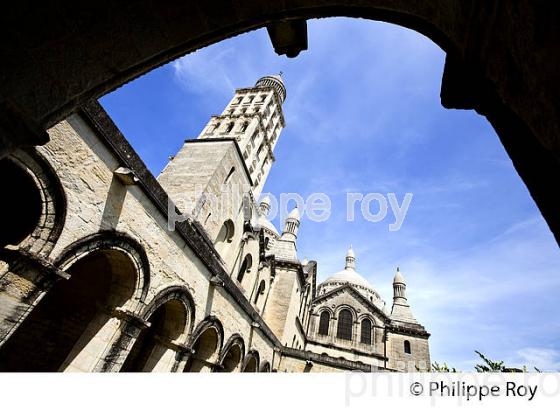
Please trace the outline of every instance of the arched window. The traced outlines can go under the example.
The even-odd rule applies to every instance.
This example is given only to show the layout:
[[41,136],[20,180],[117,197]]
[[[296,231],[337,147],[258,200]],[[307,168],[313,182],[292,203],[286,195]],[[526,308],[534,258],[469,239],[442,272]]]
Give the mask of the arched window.
[[404,353],[409,354],[411,354],[411,345],[409,341],[407,340],[405,340],[404,343]]
[[256,294],[254,300],[254,302],[256,305],[259,300],[260,296],[264,294],[266,285],[264,280],[261,280]]
[[325,311],[321,313],[320,317],[318,334],[323,335],[328,335],[329,331],[330,315],[327,311]]
[[246,255],[239,271],[237,277],[237,281],[242,284],[242,281],[246,273],[250,271],[252,264],[252,257],[250,254]]
[[371,338],[372,322],[367,318],[362,320],[361,325],[361,337],[360,342],[366,344],[371,345],[372,336]]
[[338,316],[337,333],[337,337],[341,339],[348,340],[352,340],[352,332],[353,320],[351,312],[347,309],[342,309]]
[[212,131],[215,132],[217,132],[221,125],[220,121],[219,123],[218,121],[217,124],[216,122]]
[[232,241],[234,234],[234,225],[232,221],[228,219],[223,224],[221,228],[215,241],[215,244],[224,243],[228,243]]
[[248,126],[248,122],[246,121],[242,124],[241,128],[242,129],[239,131],[244,132],[247,130]]
[[235,123],[231,122],[229,123],[228,124],[226,129],[226,133],[230,133],[232,130],[234,126],[234,124]]

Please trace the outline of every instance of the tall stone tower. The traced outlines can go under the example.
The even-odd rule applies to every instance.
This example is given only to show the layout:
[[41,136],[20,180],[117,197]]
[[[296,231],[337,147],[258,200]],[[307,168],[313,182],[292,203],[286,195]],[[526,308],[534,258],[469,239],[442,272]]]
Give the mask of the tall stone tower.
[[235,95],[220,115],[212,117],[198,138],[203,139],[215,139],[234,138],[238,144],[253,182],[253,192],[257,197],[261,192],[274,160],[273,152],[281,132],[285,125],[282,109],[282,105],[286,97],[286,89],[280,75],[261,77],[256,83],[254,87],[237,89]]
[[228,262],[228,252],[232,253],[232,244],[240,240],[244,225],[243,196],[255,198],[260,195],[274,160],[273,152],[281,132],[285,125],[282,109],[282,105],[286,97],[286,90],[281,77],[276,75],[259,78],[254,87],[237,89],[234,95],[221,114],[212,116],[197,138],[186,141],[179,151],[169,162],[157,179],[165,189],[179,210],[190,215],[203,225],[225,261]]

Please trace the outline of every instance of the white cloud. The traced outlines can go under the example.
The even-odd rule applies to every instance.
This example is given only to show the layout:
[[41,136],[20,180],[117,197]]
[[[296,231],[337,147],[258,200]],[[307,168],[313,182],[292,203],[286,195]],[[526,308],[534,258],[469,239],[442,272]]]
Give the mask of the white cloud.
[[518,350],[512,360],[513,366],[521,367],[526,364],[528,370],[532,370],[535,367],[542,371],[560,371],[560,351],[556,349],[536,347],[527,347]]
[[234,53],[234,49],[228,47],[217,50],[215,48],[204,50],[204,49],[176,60],[172,64],[175,77],[179,83],[189,91],[202,94],[210,92],[231,95],[235,88],[230,77],[230,71],[225,63]]

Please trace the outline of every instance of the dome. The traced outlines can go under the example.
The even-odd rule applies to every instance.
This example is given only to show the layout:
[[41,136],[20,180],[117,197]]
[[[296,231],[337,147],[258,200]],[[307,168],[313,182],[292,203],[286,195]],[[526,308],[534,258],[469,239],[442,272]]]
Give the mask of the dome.
[[286,89],[281,76],[279,75],[272,75],[268,76],[265,76],[261,78],[256,82],[255,87],[272,87],[276,92],[282,103],[285,101],[286,95]]
[[345,269],[338,272],[333,275],[326,280],[323,285],[330,283],[337,282],[345,282],[356,285],[361,286],[368,288],[371,288],[371,286],[367,280],[357,272],[352,269]]
[[405,282],[404,278],[401,273],[399,268],[397,266],[397,271],[394,278],[393,283],[398,283],[405,284]]
[[373,289],[372,288],[368,281],[355,270],[355,254],[351,245],[347,252],[345,269],[334,274],[321,284],[321,286],[326,285],[333,283],[349,283],[355,285],[364,287],[369,289]]
[[286,219],[294,219],[299,221],[300,219],[300,213],[298,208],[297,205],[296,206],[288,215]]

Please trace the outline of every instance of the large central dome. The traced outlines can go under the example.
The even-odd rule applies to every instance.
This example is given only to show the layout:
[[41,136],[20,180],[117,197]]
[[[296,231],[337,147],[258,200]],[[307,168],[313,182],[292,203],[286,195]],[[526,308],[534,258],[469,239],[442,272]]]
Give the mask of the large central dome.
[[355,255],[351,245],[346,256],[346,260],[345,269],[334,274],[321,284],[321,286],[348,283],[359,286],[371,289],[371,286],[368,281],[355,270]]
[[338,283],[346,282],[352,284],[369,288],[371,287],[368,281],[357,272],[355,270],[345,269],[338,272],[333,275],[326,280],[323,284]]
[[385,302],[383,300],[366,279],[355,270],[355,255],[351,245],[347,253],[345,266],[344,270],[338,272],[332,275],[318,286],[318,295],[324,294],[346,285],[349,285],[359,292],[363,296],[372,303],[379,309],[383,311],[387,314]]

